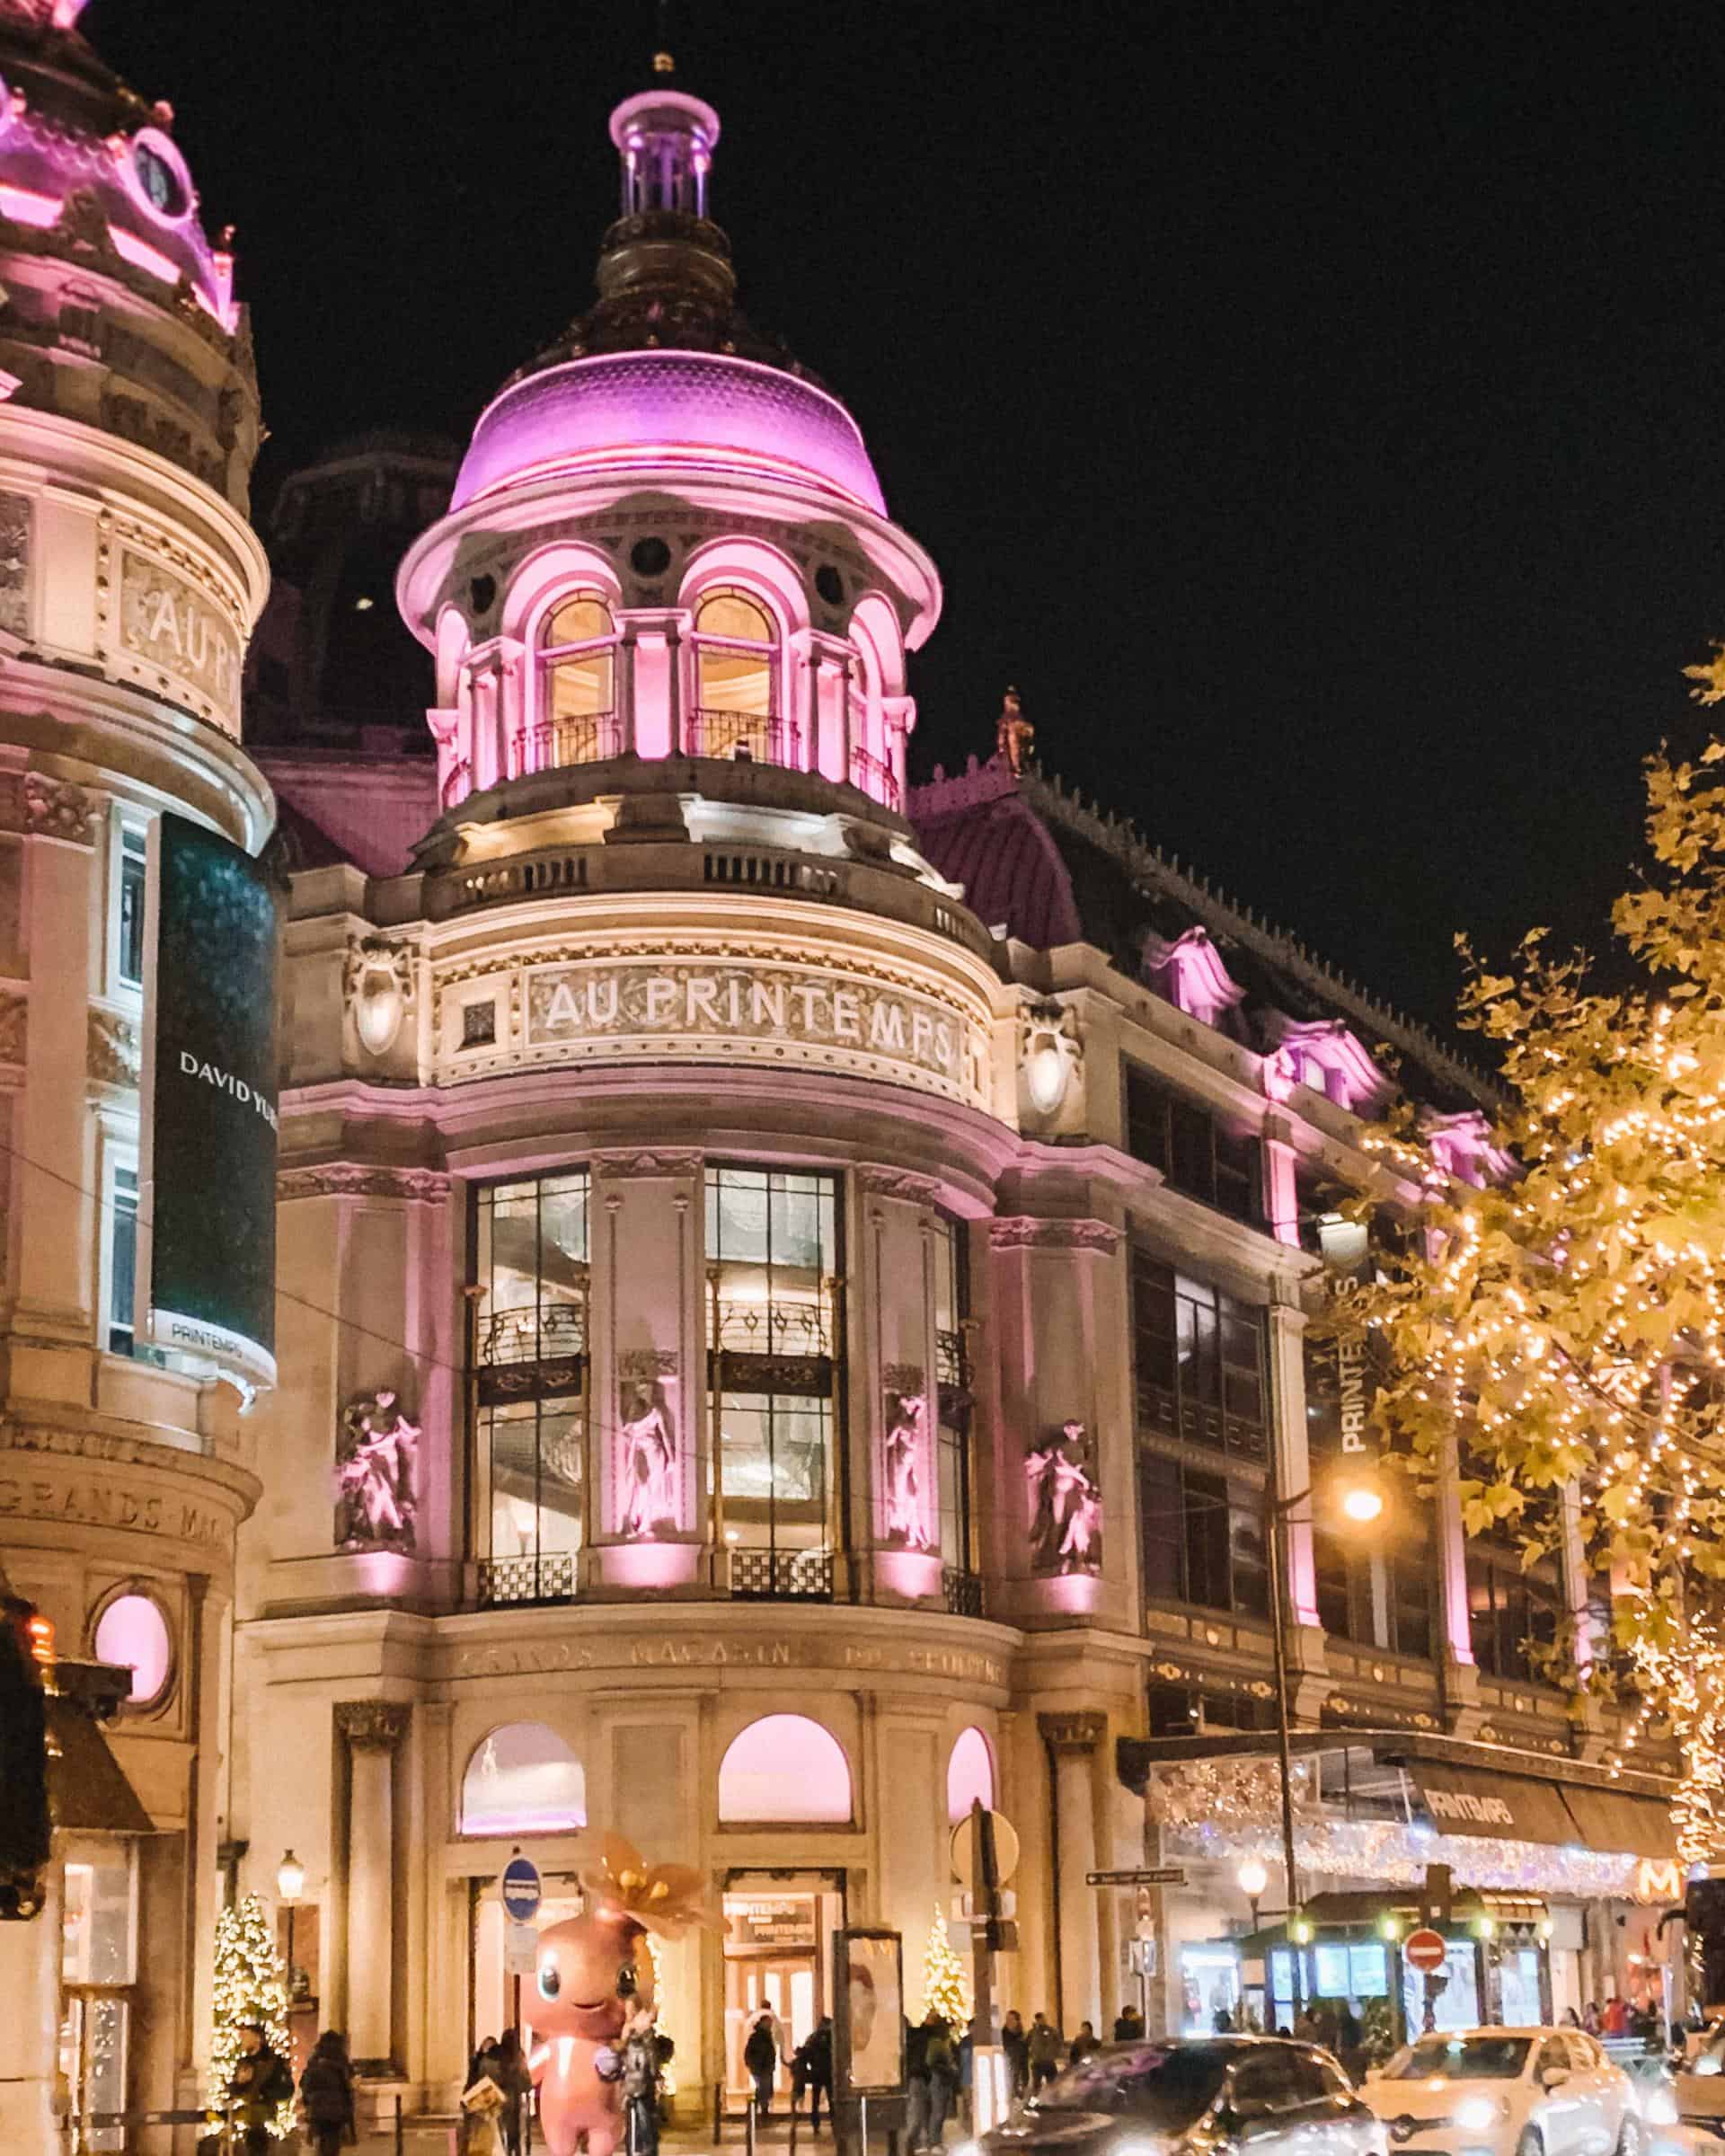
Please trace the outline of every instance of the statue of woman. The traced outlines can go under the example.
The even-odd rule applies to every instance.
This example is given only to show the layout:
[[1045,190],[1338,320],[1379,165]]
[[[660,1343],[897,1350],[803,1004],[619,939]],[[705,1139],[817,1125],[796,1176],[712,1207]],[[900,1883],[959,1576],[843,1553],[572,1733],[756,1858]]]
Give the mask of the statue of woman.
[[626,1495],[619,1526],[622,1533],[650,1540],[662,1524],[676,1524],[677,1509],[675,1483],[676,1451],[659,1388],[642,1385],[634,1389],[633,1413],[623,1420],[620,1433],[624,1449]]

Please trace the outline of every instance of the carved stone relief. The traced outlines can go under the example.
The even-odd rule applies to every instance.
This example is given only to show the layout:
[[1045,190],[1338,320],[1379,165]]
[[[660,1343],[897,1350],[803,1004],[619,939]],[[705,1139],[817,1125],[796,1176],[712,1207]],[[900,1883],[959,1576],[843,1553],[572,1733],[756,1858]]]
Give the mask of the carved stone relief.
[[31,506],[27,497],[10,491],[0,492],[0,631],[23,638],[29,633],[28,578],[31,546]]
[[1068,1420],[1059,1438],[1030,1446],[1025,1461],[1030,1549],[1034,1570],[1040,1574],[1098,1571],[1101,1562],[1102,1503],[1085,1424]]
[[416,1480],[418,1445],[422,1431],[403,1415],[394,1390],[384,1389],[355,1399],[343,1412],[337,1443],[334,1543],[340,1550],[386,1549],[411,1554],[415,1545],[417,1502]]
[[88,1012],[87,1046],[87,1071],[90,1077],[99,1082],[127,1087],[137,1086],[142,1062],[138,1024],[126,1016],[93,1008]]

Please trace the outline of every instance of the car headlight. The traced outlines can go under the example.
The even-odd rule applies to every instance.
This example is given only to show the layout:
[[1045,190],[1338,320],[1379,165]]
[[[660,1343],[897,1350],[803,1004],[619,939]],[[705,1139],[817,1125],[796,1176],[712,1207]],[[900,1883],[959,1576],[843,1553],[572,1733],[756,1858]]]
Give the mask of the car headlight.
[[1666,2086],[1654,2089],[1647,2097],[1644,2105],[1644,2116],[1650,2124],[1659,2125],[1674,2125],[1677,2122],[1678,2113],[1674,2091]]
[[1464,2132],[1483,2133],[1502,2123],[1507,2116],[1507,2107],[1501,2099],[1475,2094],[1464,2099],[1457,2106],[1454,2116],[1456,2125]]

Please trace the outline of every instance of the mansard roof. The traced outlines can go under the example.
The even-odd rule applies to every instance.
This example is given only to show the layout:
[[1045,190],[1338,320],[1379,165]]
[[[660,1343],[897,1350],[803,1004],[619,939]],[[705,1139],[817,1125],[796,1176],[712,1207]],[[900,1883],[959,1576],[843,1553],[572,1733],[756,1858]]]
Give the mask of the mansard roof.
[[949,776],[938,766],[931,783],[912,789],[906,808],[924,854],[942,875],[965,886],[965,901],[988,927],[1040,950],[1082,941],[1101,950],[1119,971],[1161,992],[1158,974],[1171,947],[1201,930],[1241,996],[1219,1004],[1209,1022],[1267,1055],[1291,1039],[1317,1040],[1328,1021],[1341,1021],[1366,1049],[1401,1064],[1407,1090],[1439,1109],[1498,1109],[1494,1083],[1430,1032],[1331,967],[1298,939],[1212,887],[1197,870],[1154,847],[1136,826],[1036,770],[1014,775],[998,757],[981,764],[973,756],[964,772]]

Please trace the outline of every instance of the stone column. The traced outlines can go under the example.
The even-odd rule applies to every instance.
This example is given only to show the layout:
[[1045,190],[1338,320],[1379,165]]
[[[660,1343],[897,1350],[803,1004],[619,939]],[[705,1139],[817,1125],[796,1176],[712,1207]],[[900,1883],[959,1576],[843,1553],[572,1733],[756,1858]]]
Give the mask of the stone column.
[[350,1771],[348,1851],[347,1995],[349,2043],[357,2071],[376,2077],[393,2077],[397,2070],[393,2061],[394,1869],[394,1754],[407,1732],[411,1710],[407,1705],[375,1701],[338,1702],[335,1720],[348,1744]]
[[1070,2038],[1085,2018],[1099,2026],[1101,2013],[1099,1929],[1094,1890],[1087,1885],[1086,1875],[1097,1868],[1094,1784],[1094,1762],[1106,1731],[1106,1717],[1097,1710],[1039,1714],[1039,1724],[1052,1762],[1055,1816],[1055,1897],[1059,1969],[1059,2007],[1062,2028]]

